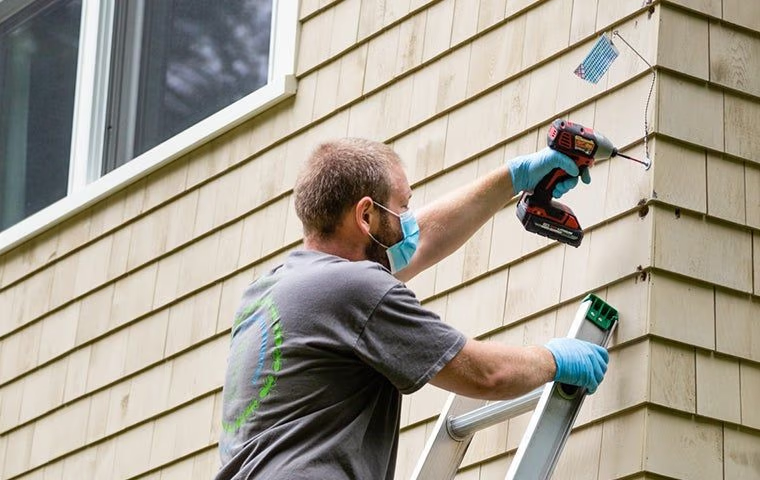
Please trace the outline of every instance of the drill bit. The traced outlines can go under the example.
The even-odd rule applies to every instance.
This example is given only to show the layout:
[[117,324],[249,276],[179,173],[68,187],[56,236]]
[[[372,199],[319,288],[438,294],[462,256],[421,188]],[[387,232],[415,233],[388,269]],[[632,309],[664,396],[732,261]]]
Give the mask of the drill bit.
[[644,165],[646,170],[648,170],[651,166],[651,161],[647,156],[646,161],[643,161],[630,156],[623,154],[619,152],[616,152],[616,155],[633,161],[641,164]]

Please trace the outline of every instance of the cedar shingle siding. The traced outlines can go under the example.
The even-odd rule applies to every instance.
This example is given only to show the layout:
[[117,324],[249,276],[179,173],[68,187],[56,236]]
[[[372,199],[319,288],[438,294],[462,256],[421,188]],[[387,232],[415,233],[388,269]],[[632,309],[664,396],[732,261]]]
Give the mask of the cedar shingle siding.
[[[318,140],[344,136],[364,136],[390,143],[404,158],[417,206],[501,165],[507,158],[543,147],[548,124],[558,115],[597,128],[630,155],[644,157],[642,118],[652,76],[643,62],[618,40],[619,57],[596,87],[571,75],[600,33],[617,30],[659,70],[650,111],[654,165],[650,172],[627,160],[600,161],[592,170],[592,183],[565,196],[586,229],[583,243],[577,250],[525,232],[516,219],[514,201],[486,224],[461,250],[409,283],[426,305],[469,335],[517,343],[539,343],[565,334],[581,297],[593,291],[621,311],[606,382],[585,404],[554,476],[559,479],[672,478],[756,478],[760,465],[760,245],[760,2],[744,0],[665,0],[642,6],[642,0],[302,0],[296,95],[0,257],[0,478],[207,479],[216,471],[221,392],[232,315],[244,286],[300,245],[300,226],[292,206],[292,189],[300,164]],[[503,479],[530,414],[477,433],[457,479]],[[409,477],[447,394],[429,386],[404,400],[397,479]]]

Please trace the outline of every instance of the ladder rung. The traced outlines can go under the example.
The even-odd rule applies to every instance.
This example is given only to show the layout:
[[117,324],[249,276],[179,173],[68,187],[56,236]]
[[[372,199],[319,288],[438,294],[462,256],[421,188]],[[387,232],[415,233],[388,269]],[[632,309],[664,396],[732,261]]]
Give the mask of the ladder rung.
[[473,434],[480,430],[484,429],[524,413],[534,410],[544,390],[543,386],[529,393],[515,399],[496,402],[474,410],[456,417],[449,419],[447,427],[450,435],[453,439],[460,441],[468,436]]

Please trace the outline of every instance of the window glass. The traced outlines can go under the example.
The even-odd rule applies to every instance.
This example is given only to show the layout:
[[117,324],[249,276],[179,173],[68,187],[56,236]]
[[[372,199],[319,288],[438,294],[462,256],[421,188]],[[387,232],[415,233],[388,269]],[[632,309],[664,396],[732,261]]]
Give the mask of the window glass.
[[67,191],[81,11],[81,0],[35,1],[0,24],[0,231],[36,212],[66,195]]
[[114,51],[104,173],[117,167],[267,84],[272,13],[272,0],[127,0],[117,3]]

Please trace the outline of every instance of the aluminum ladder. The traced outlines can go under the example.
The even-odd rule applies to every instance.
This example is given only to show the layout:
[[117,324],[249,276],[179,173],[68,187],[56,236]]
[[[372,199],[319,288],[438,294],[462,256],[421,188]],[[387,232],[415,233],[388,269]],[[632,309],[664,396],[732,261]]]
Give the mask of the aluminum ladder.
[[[444,480],[454,478],[469,445],[476,432],[521,414],[535,410],[507,473],[506,480],[548,480],[552,474],[586,394],[585,389],[555,382],[550,383],[516,399],[488,404],[484,401],[451,394],[446,403],[412,476],[412,480]],[[606,347],[618,320],[618,311],[592,293],[582,300],[567,337],[582,339]]]

